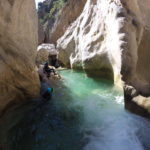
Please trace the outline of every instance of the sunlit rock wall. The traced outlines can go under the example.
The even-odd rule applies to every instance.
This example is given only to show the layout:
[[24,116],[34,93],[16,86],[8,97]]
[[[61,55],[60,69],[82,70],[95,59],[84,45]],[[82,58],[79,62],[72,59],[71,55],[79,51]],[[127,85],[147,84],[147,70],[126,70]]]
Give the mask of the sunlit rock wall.
[[[57,42],[57,47],[59,50],[59,57],[60,61],[64,63],[65,66],[75,69],[82,69],[86,71],[89,75],[108,78],[114,81],[114,83],[120,83],[120,79],[122,78],[126,85],[134,89],[136,94],[131,94],[127,89],[129,88],[125,88],[125,98],[125,107],[130,110],[137,113],[141,114],[149,114],[150,104],[149,98],[150,94],[150,71],[149,67],[150,59],[149,60],[150,53],[149,49],[150,49],[150,0],[131,0],[133,1],[127,0],[87,0],[82,13],[67,29],[65,33]],[[141,98],[134,98],[138,96],[144,96]],[[145,101],[144,97],[147,97]]]
[[125,35],[121,30],[124,20],[125,19],[118,15],[123,9],[121,4],[119,1],[101,0],[94,1],[92,0],[88,0],[85,6],[83,11],[76,21],[72,23],[72,24],[67,30],[63,36],[58,40],[57,45],[60,53],[59,58],[66,66],[77,69],[84,69],[88,74],[93,75],[99,76],[106,77],[115,81],[120,80],[121,60],[121,55],[122,49],[121,47],[124,43],[123,39]]

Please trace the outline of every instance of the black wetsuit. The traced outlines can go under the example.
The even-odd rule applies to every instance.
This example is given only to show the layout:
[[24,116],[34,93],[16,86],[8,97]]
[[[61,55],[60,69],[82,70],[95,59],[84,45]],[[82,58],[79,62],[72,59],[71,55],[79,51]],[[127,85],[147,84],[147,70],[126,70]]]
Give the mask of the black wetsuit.
[[50,77],[50,73],[52,73],[53,72],[55,76],[56,74],[56,73],[54,69],[53,68],[49,68],[48,63],[45,63],[43,70],[44,73],[46,73],[48,78]]

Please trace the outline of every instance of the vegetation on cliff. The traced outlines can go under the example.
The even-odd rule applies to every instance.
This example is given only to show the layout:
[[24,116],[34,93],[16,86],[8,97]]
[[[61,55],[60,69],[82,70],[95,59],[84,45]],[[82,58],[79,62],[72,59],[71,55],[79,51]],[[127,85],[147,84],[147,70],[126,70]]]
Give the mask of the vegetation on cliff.
[[45,0],[44,2],[40,2],[38,5],[38,13],[39,19],[41,24],[45,24],[47,21],[54,22],[56,18],[60,15],[61,10],[64,6],[67,1],[68,0]]

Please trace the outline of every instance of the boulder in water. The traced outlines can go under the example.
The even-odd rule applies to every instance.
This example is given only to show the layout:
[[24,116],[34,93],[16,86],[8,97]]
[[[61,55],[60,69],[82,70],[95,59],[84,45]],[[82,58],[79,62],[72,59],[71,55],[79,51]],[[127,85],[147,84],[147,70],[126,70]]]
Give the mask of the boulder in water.
[[[36,64],[39,66],[41,64],[43,64],[48,61],[50,65],[55,66],[55,65],[57,66],[56,64],[58,60],[57,59],[58,53],[55,47],[55,45],[51,44],[43,44],[39,45],[39,46],[37,50]],[[54,59],[55,63],[52,62]]]

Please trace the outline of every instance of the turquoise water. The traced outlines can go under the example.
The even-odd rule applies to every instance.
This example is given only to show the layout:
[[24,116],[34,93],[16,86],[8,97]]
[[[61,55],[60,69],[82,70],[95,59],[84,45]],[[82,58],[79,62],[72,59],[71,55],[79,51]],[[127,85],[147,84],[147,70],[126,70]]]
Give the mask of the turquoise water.
[[149,145],[150,137],[150,122],[143,118],[132,114],[124,110],[123,93],[121,89],[117,89],[110,81],[97,79],[88,78],[85,73],[81,72],[77,72],[69,70],[60,71],[62,78],[62,83],[57,88],[55,87],[53,99],[51,102],[43,104],[39,103],[38,107],[35,108],[28,113],[9,133],[8,140],[8,144],[7,148],[11,150],[150,150],[150,143]]

